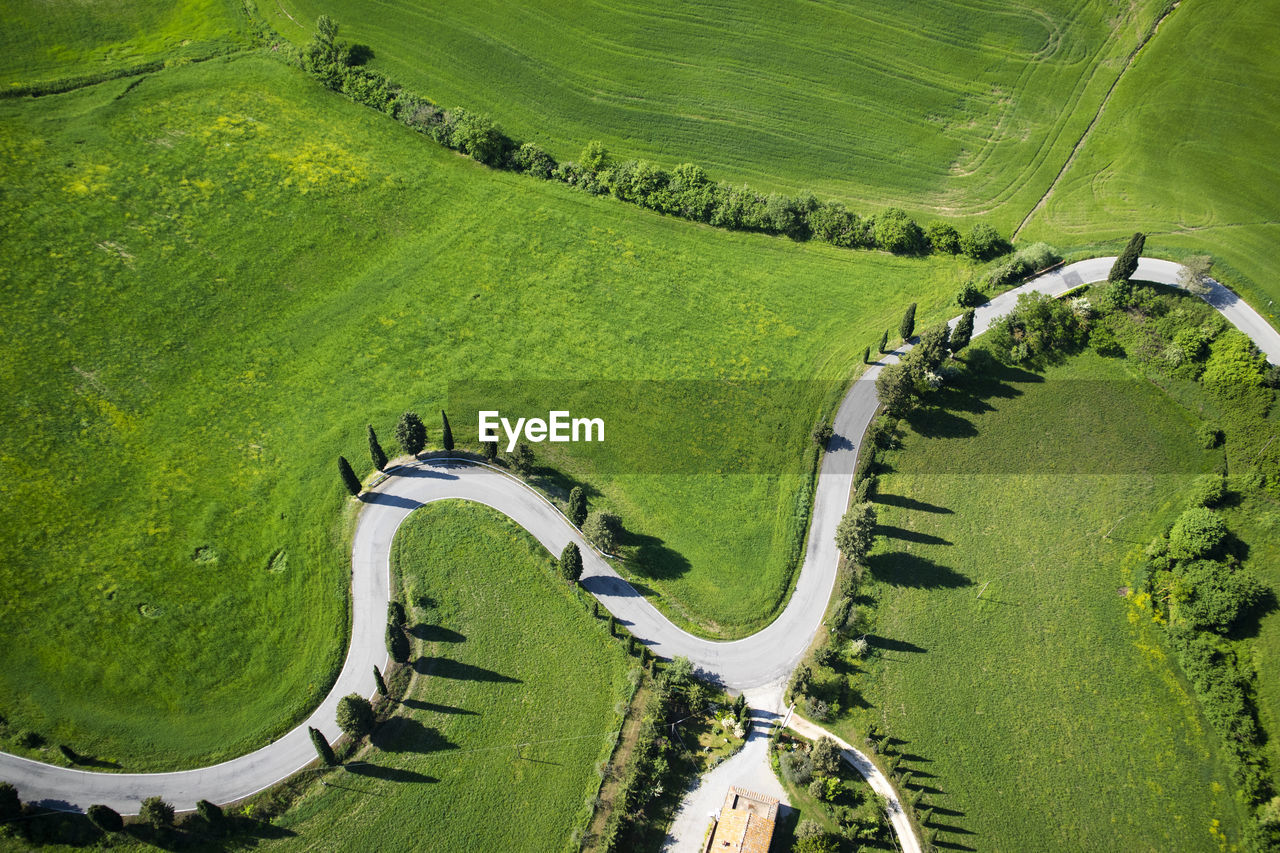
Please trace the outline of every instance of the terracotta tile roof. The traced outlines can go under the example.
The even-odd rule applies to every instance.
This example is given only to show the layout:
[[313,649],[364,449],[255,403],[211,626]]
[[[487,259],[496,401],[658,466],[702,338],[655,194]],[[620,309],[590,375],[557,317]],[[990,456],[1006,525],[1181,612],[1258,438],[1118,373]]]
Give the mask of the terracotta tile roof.
[[717,822],[705,849],[706,853],[769,853],[779,803],[777,799],[735,787],[729,788]]

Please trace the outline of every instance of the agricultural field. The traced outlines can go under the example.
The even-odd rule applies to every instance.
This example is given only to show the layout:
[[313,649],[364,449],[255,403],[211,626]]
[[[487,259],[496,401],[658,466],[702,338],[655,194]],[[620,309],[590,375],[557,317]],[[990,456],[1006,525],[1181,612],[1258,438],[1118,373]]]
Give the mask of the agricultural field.
[[80,79],[101,79],[152,63],[179,64],[247,47],[249,26],[236,0],[131,0],[127,2],[46,2],[42,0],[5,0],[4,26],[0,28],[0,92]]
[[259,7],[277,31],[300,46],[308,40],[318,14],[327,14],[339,23],[345,37],[372,48],[371,66],[440,103],[490,113],[510,134],[542,143],[559,159],[576,159],[587,140],[600,139],[622,159],[647,158],[669,168],[684,161],[698,163],[718,178],[763,190],[806,191],[847,200],[863,209],[895,204],[922,215],[988,217],[1011,229],[1047,188],[1125,63],[1165,5],[1159,2],[946,3],[927,6],[884,0],[869,3],[701,4],[656,0],[623,6],[576,2],[501,3],[344,0],[274,0]]
[[1241,841],[1243,818],[1224,753],[1157,625],[1130,617],[1122,564],[1183,510],[1191,480],[1216,466],[1223,451],[1203,450],[1196,434],[1200,419],[1119,362],[1088,351],[1042,373],[998,366],[941,394],[946,411],[930,409],[912,416],[878,486],[879,543],[869,559],[875,602],[868,675],[859,679],[865,704],[837,727],[846,738],[862,737],[871,722],[905,743],[899,747],[924,790],[945,843],[986,850],[1060,849],[1205,850]]
[[414,514],[396,536],[393,568],[410,602],[427,595],[434,603],[428,612],[410,604],[411,623],[416,622],[415,660],[430,661],[414,679],[397,715],[372,736],[375,747],[356,755],[349,771],[329,775],[327,788],[316,787],[277,822],[281,839],[263,849],[422,849],[462,851],[575,849],[570,842],[585,828],[600,781],[595,765],[608,759],[629,693],[625,646],[606,631],[554,572],[553,561],[530,535],[488,507],[451,501],[428,505]]
[[1041,208],[1032,215],[1021,235],[1027,239],[1050,239],[1059,245],[1117,238],[1139,230],[1151,233],[1165,252],[1208,253],[1218,260],[1215,271],[1275,324],[1280,324],[1280,268],[1274,249],[1280,239],[1280,217],[1275,200],[1280,194],[1280,138],[1276,136],[1274,118],[1280,110],[1280,49],[1272,35],[1280,9],[1276,0],[1242,4],[1212,0],[1183,4],[1163,22],[1157,34],[1124,75],[1093,130]]
[[[895,323],[905,301],[919,300],[923,316],[942,316],[968,266],[945,258],[913,259],[713,231],[521,176],[487,170],[321,88],[301,74],[261,55],[206,62],[30,101],[0,102],[3,190],[0,288],[5,298],[0,383],[7,405],[0,463],[4,631],[0,710],[12,725],[133,772],[205,763],[244,752],[293,726],[325,693],[344,654],[350,513],[334,466],[338,453],[370,472],[364,426],[372,422],[390,448],[395,419],[408,408],[422,412],[438,447],[440,411],[455,388],[472,380],[591,380],[610,390],[591,414],[616,422],[638,406],[635,380],[739,379],[763,382],[751,406],[741,397],[704,431],[712,462],[618,470],[564,453],[540,458],[594,489],[592,501],[622,515],[641,582],[688,624],[730,635],[760,626],[786,597],[789,557],[806,528],[809,432],[858,369],[862,349]],[[664,448],[639,442],[680,429],[672,414],[612,447],[627,459],[661,460]],[[773,439],[739,453],[736,430]],[[473,441],[475,425],[454,414],[459,442]],[[655,382],[674,401],[688,385]]]

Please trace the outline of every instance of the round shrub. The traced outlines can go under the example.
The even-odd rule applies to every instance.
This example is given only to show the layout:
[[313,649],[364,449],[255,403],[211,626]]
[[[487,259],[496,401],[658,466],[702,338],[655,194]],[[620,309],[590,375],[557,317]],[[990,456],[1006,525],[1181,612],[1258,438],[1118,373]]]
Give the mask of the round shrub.
[[90,821],[104,833],[113,833],[122,831],[124,827],[123,819],[116,811],[105,805],[95,804],[88,808],[86,814]]
[[956,301],[960,307],[967,308],[975,307],[982,304],[987,301],[987,297],[977,283],[970,281],[964,284],[957,295]]
[[934,221],[928,225],[925,231],[926,237],[933,250],[940,253],[957,254],[961,251],[961,237],[956,227],[941,221]]
[[1208,560],[1198,560],[1182,568],[1179,589],[1178,617],[1198,630],[1210,630],[1226,634],[1240,616],[1261,602],[1265,594],[1265,587],[1247,570],[1234,570],[1226,564]]
[[1194,507],[1183,512],[1170,530],[1169,541],[1169,553],[1176,560],[1193,560],[1208,555],[1224,540],[1228,532],[1225,523],[1217,513],[1204,507]]
[[1220,474],[1206,474],[1197,478],[1193,484],[1190,501],[1193,505],[1203,507],[1213,507],[1220,503],[1225,495],[1226,489],[1225,477]]
[[1201,442],[1202,447],[1206,449],[1212,449],[1221,446],[1224,438],[1223,431],[1215,425],[1207,423],[1203,423],[1198,430],[1198,436]]
[[804,786],[809,784],[813,777],[811,761],[807,753],[797,750],[792,750],[783,753],[779,761],[781,770],[785,778],[796,786]]
[[338,704],[337,713],[337,721],[339,726],[345,734],[356,739],[366,736],[372,732],[375,724],[375,718],[371,703],[366,699],[357,694],[353,693],[342,698]]
[[984,261],[1004,253],[1008,245],[993,227],[983,222],[974,226],[967,235],[961,238],[960,247],[962,252],[971,259]]
[[139,814],[139,818],[153,827],[159,829],[172,826],[174,821],[175,813],[173,806],[157,796],[151,796],[142,801]]
[[925,244],[924,235],[918,225],[903,210],[891,208],[875,216],[874,231],[876,244],[881,248],[896,254],[908,254],[923,251]]
[[597,511],[589,515],[582,529],[584,534],[597,548],[606,553],[611,553],[616,550],[622,529],[621,521],[613,514]]

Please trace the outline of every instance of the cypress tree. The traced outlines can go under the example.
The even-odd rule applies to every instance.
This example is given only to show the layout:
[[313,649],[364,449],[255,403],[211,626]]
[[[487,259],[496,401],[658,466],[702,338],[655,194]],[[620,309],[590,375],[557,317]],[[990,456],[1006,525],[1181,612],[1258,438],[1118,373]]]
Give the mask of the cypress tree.
[[570,584],[575,583],[580,579],[583,569],[583,560],[578,546],[573,542],[568,542],[564,548],[559,560],[559,568],[562,575]]
[[426,429],[418,415],[411,411],[407,411],[401,416],[396,428],[396,438],[404,453],[415,456],[423,450],[426,440]]
[[197,811],[200,817],[210,826],[216,826],[220,824],[224,817],[223,810],[217,805],[207,800],[203,799],[196,803]]
[[383,471],[387,464],[387,458],[385,453],[379,442],[373,427],[370,423],[367,428],[367,433],[371,457],[373,464],[378,471]]
[[909,341],[914,332],[915,326],[916,303],[911,303],[906,310],[900,325],[900,334],[904,342]]
[[878,352],[882,354],[888,352],[887,347],[889,333],[887,330],[881,334],[882,336],[878,345]]
[[574,487],[570,493],[568,503],[568,516],[570,520],[575,526],[580,527],[584,522],[588,514],[588,503],[584,491],[579,487]]
[[494,441],[485,441],[481,442],[483,450],[483,454],[487,462],[491,464],[496,462],[498,451],[498,445],[496,440]]
[[389,623],[386,629],[386,643],[388,652],[393,661],[397,663],[404,663],[408,661],[410,650],[409,642],[404,632],[399,626]]
[[633,655],[635,651],[635,639],[634,635],[628,635],[627,642],[628,640],[628,648],[627,650],[629,655]]
[[442,444],[445,451],[452,451],[454,448],[454,441],[449,421],[445,412],[441,410],[443,426]]
[[971,341],[974,324],[975,312],[972,308],[965,311],[961,317],[951,335],[949,347],[952,354],[957,353],[968,345]]
[[381,672],[376,665],[373,668],[373,673],[377,690],[379,695],[384,696],[388,696],[388,690]]
[[1108,276],[1108,281],[1128,281],[1136,271],[1139,259],[1145,244],[1145,235],[1138,231],[1130,239],[1125,248],[1115,261]]
[[402,603],[397,600],[392,600],[388,602],[387,617],[389,623],[399,628],[403,628],[407,623],[407,617],[405,609]]
[[356,475],[348,461],[343,456],[339,456],[338,464],[340,475],[345,486],[351,496],[358,496],[362,489],[361,481]]
[[9,822],[22,816],[22,804],[15,786],[8,782],[0,782],[0,822]]
[[616,617],[611,613],[609,617],[609,632],[611,636],[616,636]]
[[592,614],[594,618],[599,618],[599,604],[598,600],[593,598],[592,603]]
[[119,813],[105,805],[95,804],[88,808],[86,814],[90,821],[99,829],[105,833],[113,833],[122,831],[124,826],[123,820]]
[[325,766],[331,767],[337,765],[337,758],[331,746],[322,732],[312,726],[308,728],[310,736],[312,742],[318,755]]
[[870,364],[870,347],[864,348],[863,361],[864,364]]

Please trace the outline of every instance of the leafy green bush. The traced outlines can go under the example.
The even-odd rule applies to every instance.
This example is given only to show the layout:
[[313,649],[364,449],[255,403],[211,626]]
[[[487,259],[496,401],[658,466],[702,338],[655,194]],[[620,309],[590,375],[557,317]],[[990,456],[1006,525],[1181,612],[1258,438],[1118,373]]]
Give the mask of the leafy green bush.
[[985,303],[987,299],[986,295],[976,282],[968,281],[961,288],[956,297],[957,304],[961,307],[966,308],[974,307]]
[[1249,571],[1211,560],[1198,560],[1181,567],[1175,589],[1176,607],[1172,615],[1175,622],[1184,622],[1197,630],[1225,633],[1231,629],[1239,617],[1261,603],[1267,590]]
[[988,260],[1008,251],[1009,245],[991,225],[980,223],[973,226],[969,233],[961,238],[960,245],[961,251],[969,258],[980,261]]
[[1213,507],[1221,502],[1226,492],[1226,481],[1224,476],[1220,474],[1206,474],[1197,478],[1192,485],[1190,501],[1193,506],[1208,507]]
[[1227,534],[1227,528],[1222,518],[1214,511],[1201,506],[1191,508],[1183,512],[1171,528],[1169,536],[1169,553],[1175,560],[1196,560],[1211,554],[1225,538]]
[[372,732],[375,724],[375,716],[370,702],[360,695],[353,693],[342,698],[339,702],[336,714],[338,724],[344,733],[355,739],[366,736]]
[[924,232],[902,209],[890,208],[874,216],[874,231],[876,243],[882,249],[897,254],[913,254],[923,252],[926,247]]
[[556,160],[540,146],[532,142],[524,142],[515,152],[512,157],[512,164],[516,170],[525,172],[541,179],[550,179],[557,166]]
[[583,534],[598,548],[605,553],[613,553],[618,545],[618,539],[622,531],[621,521],[617,516],[606,512],[597,511],[591,513],[582,527]]
[[1013,311],[1001,318],[992,326],[990,335],[995,353],[1003,359],[1015,363],[1032,360],[1050,359],[1080,348],[1088,337],[1078,318],[1068,306],[1039,292],[1021,293]]
[[808,753],[801,750],[789,750],[782,753],[779,762],[782,773],[787,780],[798,787],[805,787],[812,781],[813,775],[812,763]]
[[950,224],[940,221],[933,221],[925,228],[925,236],[934,251],[950,254],[958,254],[961,250],[961,238],[957,229]]

